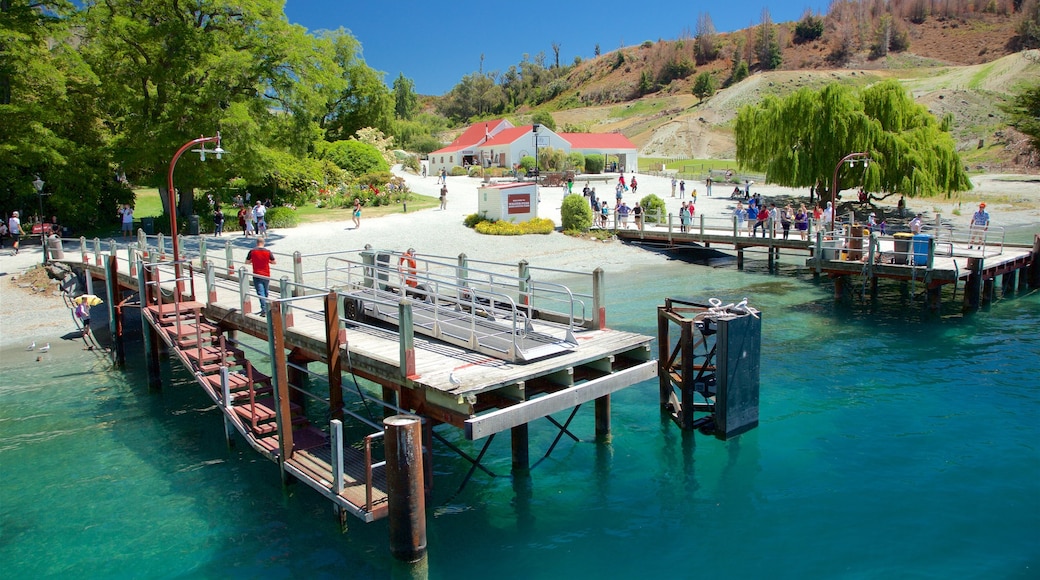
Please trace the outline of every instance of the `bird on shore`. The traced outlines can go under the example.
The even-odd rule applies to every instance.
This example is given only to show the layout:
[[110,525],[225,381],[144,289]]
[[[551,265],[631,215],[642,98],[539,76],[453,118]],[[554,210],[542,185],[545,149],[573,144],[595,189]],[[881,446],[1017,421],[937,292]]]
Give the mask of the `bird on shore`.
[[51,347],[49,343],[49,342],[39,349],[39,352],[44,353],[45,353],[49,351]]
[[26,347],[26,351],[32,351],[36,348],[36,344],[34,340],[30,345]]

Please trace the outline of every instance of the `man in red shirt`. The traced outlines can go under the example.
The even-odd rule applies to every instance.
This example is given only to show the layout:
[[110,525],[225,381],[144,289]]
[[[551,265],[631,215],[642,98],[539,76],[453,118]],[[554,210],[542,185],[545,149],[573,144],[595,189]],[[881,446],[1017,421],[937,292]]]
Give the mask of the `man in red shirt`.
[[260,311],[259,316],[266,317],[268,290],[270,279],[270,264],[276,264],[275,256],[269,250],[265,248],[265,240],[261,237],[256,237],[256,247],[248,252],[245,261],[253,268],[253,281],[256,292],[260,299]]

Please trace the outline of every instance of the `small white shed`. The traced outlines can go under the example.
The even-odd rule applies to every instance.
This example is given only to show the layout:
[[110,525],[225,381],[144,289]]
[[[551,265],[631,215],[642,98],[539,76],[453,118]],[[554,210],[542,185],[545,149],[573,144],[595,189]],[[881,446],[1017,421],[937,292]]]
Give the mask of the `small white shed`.
[[482,186],[478,188],[478,212],[481,216],[498,221],[507,221],[519,223],[538,217],[538,202],[536,186],[533,182],[512,182]]

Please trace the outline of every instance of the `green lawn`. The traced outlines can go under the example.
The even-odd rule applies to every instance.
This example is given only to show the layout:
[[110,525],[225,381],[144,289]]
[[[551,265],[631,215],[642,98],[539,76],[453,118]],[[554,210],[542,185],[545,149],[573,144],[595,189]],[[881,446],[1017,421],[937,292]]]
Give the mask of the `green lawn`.
[[138,219],[142,217],[155,217],[163,215],[163,208],[159,193],[157,188],[135,188],[134,216]]
[[[297,213],[301,223],[309,223],[335,221],[349,221],[352,217],[352,210],[348,208],[336,208],[332,209],[318,208],[311,204],[297,207]],[[135,201],[134,212],[136,220],[145,217],[158,217],[163,215],[163,207],[157,188],[135,188]],[[400,204],[375,207],[364,207],[362,213],[364,219],[399,213],[404,213],[404,207]],[[417,195],[407,202],[407,211],[412,212],[439,206],[439,199],[431,197]],[[230,212],[225,208],[227,219],[231,221],[235,220],[235,214]],[[208,215],[203,218],[208,219]]]
[[[334,221],[348,221],[352,219],[352,208],[317,208],[313,204],[297,207],[297,213],[301,223],[310,223]],[[400,204],[372,207],[362,207],[362,219],[374,218],[394,214],[405,213],[405,207]],[[415,196],[407,202],[407,212],[413,212],[439,206],[439,199],[426,196]]]

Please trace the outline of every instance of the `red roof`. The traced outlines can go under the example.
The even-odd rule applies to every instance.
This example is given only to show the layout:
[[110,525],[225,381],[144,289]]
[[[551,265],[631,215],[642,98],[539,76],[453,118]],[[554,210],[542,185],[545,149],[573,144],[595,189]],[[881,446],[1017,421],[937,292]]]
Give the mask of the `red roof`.
[[559,136],[569,142],[574,149],[639,149],[626,137],[620,133],[560,133]]
[[487,142],[480,145],[484,146],[489,146],[489,147],[512,144],[526,133],[531,133],[532,129],[530,125],[527,126],[504,129],[494,136]]
[[[448,145],[432,153],[443,153],[452,152],[471,147],[482,145],[486,134],[493,133],[498,126],[506,121],[503,119],[496,119],[483,122],[479,122],[472,125]],[[495,140],[493,136],[491,140]]]

